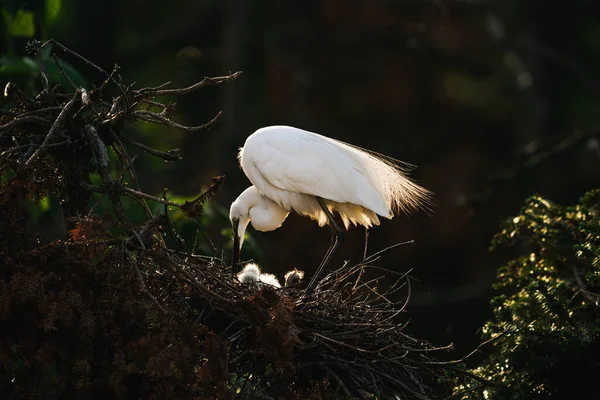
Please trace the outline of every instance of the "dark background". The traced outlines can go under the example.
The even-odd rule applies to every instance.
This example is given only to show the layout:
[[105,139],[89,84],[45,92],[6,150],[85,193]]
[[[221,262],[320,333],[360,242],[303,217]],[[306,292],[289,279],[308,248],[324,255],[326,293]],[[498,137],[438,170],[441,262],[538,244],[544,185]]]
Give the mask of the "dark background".
[[[459,357],[477,346],[478,329],[491,314],[488,305],[497,268],[510,256],[504,251],[488,252],[490,241],[502,220],[516,214],[527,196],[539,193],[559,203],[574,203],[587,190],[600,186],[600,144],[595,134],[600,118],[600,32],[599,9],[595,1],[556,2],[544,0],[467,1],[407,0],[229,1],[175,0],[85,1],[63,0],[59,18],[45,32],[110,71],[116,61],[126,81],[138,81],[138,87],[172,81],[174,85],[188,85],[207,77],[243,70],[243,74],[233,83],[207,89],[179,99],[176,120],[192,125],[204,123],[222,109],[224,118],[208,133],[186,133],[165,127],[139,123],[129,134],[163,149],[182,148],[183,161],[169,165],[142,154],[136,163],[144,191],[158,194],[167,186],[174,195],[192,196],[200,192],[214,175],[227,175],[226,183],[213,202],[228,210],[231,201],[250,184],[237,164],[236,151],[258,127],[275,124],[291,125],[362,146],[419,166],[411,176],[435,194],[434,213],[398,217],[371,231],[369,246],[371,252],[413,238],[417,244],[390,250],[377,264],[401,272],[412,270],[412,295],[406,314],[411,332],[440,346],[454,341]],[[312,274],[329,244],[329,231],[293,214],[281,228],[271,233],[250,233],[261,250],[252,252],[251,242],[242,258],[256,257],[265,270],[281,275],[295,266]],[[333,263],[338,267],[346,259],[357,263],[363,256],[364,230],[352,229]],[[229,243],[222,231],[228,223],[223,215],[206,228],[219,256]],[[82,73],[94,77],[94,72],[79,64]]]

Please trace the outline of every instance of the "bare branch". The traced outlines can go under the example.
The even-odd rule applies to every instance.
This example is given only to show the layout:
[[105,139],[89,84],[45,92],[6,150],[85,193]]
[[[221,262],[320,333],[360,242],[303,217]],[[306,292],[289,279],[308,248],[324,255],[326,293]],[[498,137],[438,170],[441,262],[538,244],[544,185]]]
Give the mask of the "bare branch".
[[68,75],[62,68],[58,59],[55,53],[53,53],[52,56],[53,59],[57,68],[58,69],[60,74],[65,77],[73,89],[77,90],[77,86],[76,86]]
[[[126,104],[129,105],[128,97],[124,87],[114,78],[113,73],[109,74],[103,69],[78,53],[70,49],[53,39],[50,39],[40,46],[43,48],[50,43],[54,44],[62,50],[73,55],[81,60],[95,69],[115,84],[121,93]],[[119,69],[117,68],[113,69],[114,74]]]
[[179,149],[173,149],[166,152],[157,150],[145,145],[135,141],[134,140],[124,136],[122,136],[121,139],[124,142],[130,145],[167,161],[177,161],[181,160],[180,151]]
[[143,98],[155,96],[170,95],[185,95],[196,91],[207,86],[212,86],[221,84],[221,83],[236,79],[243,71],[238,71],[229,75],[217,77],[207,77],[195,84],[185,88],[171,89],[162,89],[161,86],[154,88],[145,88],[135,91],[136,98]]
[[51,96],[50,86],[49,79],[45,71],[43,64],[41,49],[40,42],[36,40],[31,40],[33,41],[28,42],[28,45],[35,53],[42,82],[44,92],[46,92],[48,96]]
[[140,110],[141,111],[134,111],[133,114],[137,119],[142,120],[153,123],[162,124],[172,127],[192,132],[196,132],[203,131],[209,128],[222,116],[222,112],[220,110],[217,114],[213,119],[206,123],[202,125],[194,127],[182,125],[168,119],[160,114],[154,113],[153,112]]
[[46,136],[42,144],[26,162],[25,165],[29,165],[40,156],[45,149],[55,138],[61,131],[64,127],[67,121],[68,115],[72,112],[74,108],[78,107],[81,103],[81,91],[77,89],[71,100],[65,105],[60,113],[54,122],[50,130]]
[[28,123],[33,123],[41,125],[51,126],[52,122],[44,118],[36,116],[30,115],[28,116],[20,116],[5,124],[0,126],[0,138],[6,133],[11,131],[21,125]]

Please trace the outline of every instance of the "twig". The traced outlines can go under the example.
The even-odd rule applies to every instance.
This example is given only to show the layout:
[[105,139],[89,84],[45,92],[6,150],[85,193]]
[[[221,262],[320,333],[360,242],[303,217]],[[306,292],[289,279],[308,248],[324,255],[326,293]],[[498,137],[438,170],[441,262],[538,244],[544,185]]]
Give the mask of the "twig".
[[155,196],[139,191],[132,189],[121,184],[115,182],[110,188],[106,187],[99,187],[91,185],[84,184],[83,186],[89,190],[100,193],[104,193],[108,191],[113,190],[122,194],[127,195],[135,199],[146,199],[154,201],[165,205],[170,206],[176,207],[185,210],[191,204],[195,203],[201,199],[206,197],[206,193],[203,193],[195,199],[191,201],[181,204],[174,202]]
[[229,75],[217,77],[207,77],[195,84],[185,88],[171,89],[163,89],[159,86],[158,88],[145,88],[135,91],[134,92],[136,99],[139,97],[143,98],[148,97],[166,95],[183,95],[191,93],[207,86],[211,86],[220,84],[224,82],[236,79],[243,71],[238,71]]
[[598,305],[598,300],[600,296],[588,290],[586,285],[582,278],[576,265],[573,264],[572,267],[573,274],[575,278],[576,283],[580,290],[579,290],[586,299],[594,304]]
[[217,114],[213,119],[206,123],[199,126],[188,126],[177,123],[159,114],[148,111],[141,110],[139,111],[134,111],[133,116],[140,120],[146,121],[148,122],[162,124],[187,131],[193,132],[204,131],[210,127],[222,116],[222,112],[220,110]]
[[367,258],[368,248],[369,231],[368,228],[365,228],[365,238],[363,256],[363,260]]
[[62,50],[73,55],[92,67],[102,74],[108,79],[114,83],[122,94],[123,98],[126,103],[127,107],[129,107],[129,102],[127,94],[122,84],[121,84],[115,80],[113,74],[109,74],[103,69],[78,53],[68,48],[57,41],[53,39],[50,39],[40,46],[43,48],[51,42],[57,46]]
[[372,351],[359,348],[343,342],[330,338],[315,332],[313,332],[312,335],[320,338],[337,344],[351,349],[363,353],[361,352],[368,353],[375,353],[379,351]]
[[[135,169],[133,165],[134,160],[136,156],[130,158],[122,142],[120,137],[111,129],[109,129],[110,134],[111,134],[114,141],[113,148],[118,157],[120,161],[124,160],[127,162],[127,166],[124,167],[123,171],[129,171],[133,183],[137,188],[137,190],[141,192],[141,190]],[[141,199],[141,203],[144,209],[146,216],[152,218],[153,215],[147,203],[144,199]],[[158,231],[158,235],[161,245],[165,248],[167,247],[162,234]]]
[[328,366],[324,365],[324,367],[333,378],[334,378],[338,385],[343,391],[345,395],[349,398],[353,397],[345,384],[338,375],[333,372]]
[[[0,155],[4,155],[9,154],[12,152],[26,148],[29,148],[34,147],[39,144],[30,143],[29,144],[21,145],[15,147],[7,150],[3,151]],[[66,145],[73,144],[77,143],[77,141],[72,141],[70,139],[54,143],[47,145],[48,148],[58,147]]]
[[108,196],[112,203],[114,211],[120,222],[124,224],[127,229],[131,229],[129,220],[125,215],[121,201],[114,191],[116,185],[112,178],[110,170],[108,166],[108,153],[105,145],[98,135],[95,127],[89,124],[86,124],[83,129],[92,148],[97,168],[103,183],[104,187],[113,189],[108,191]]
[[115,81],[114,79],[114,75],[118,73],[120,66],[116,64],[115,63],[113,69],[111,72],[106,78],[98,89],[97,89],[100,93],[103,92],[106,87],[110,81]]
[[[146,104],[151,107],[157,107],[162,109],[165,110],[171,107],[172,108],[173,107],[172,103],[171,105],[168,104],[166,105],[162,103],[155,101],[147,99],[142,99],[141,102],[142,103]],[[134,103],[133,106],[135,106],[139,103]]]
[[36,54],[36,58],[42,82],[43,87],[43,91],[46,92],[50,99],[51,93],[50,88],[49,79],[45,71],[43,64],[41,49],[40,42],[36,40],[34,40],[27,43],[32,47],[33,47]]
[[77,90],[77,86],[73,83],[71,79],[62,68],[57,57],[55,53],[54,54],[53,52],[52,57],[58,69],[60,74],[65,77],[73,89]]
[[121,140],[126,143],[130,145],[167,161],[178,161],[182,159],[180,155],[180,149],[174,149],[166,151],[167,152],[157,150],[138,142],[134,141],[134,140],[124,136],[120,136]]
[[[91,66],[106,77],[110,77],[110,75],[103,69],[83,56],[76,52],[68,48],[52,38],[42,44],[41,47],[42,48],[51,43],[54,44],[64,51],[71,54]],[[113,82],[118,86],[119,84],[113,78]]]
[[367,258],[362,261],[361,264],[367,264],[372,261],[380,255],[384,253],[397,247],[405,245],[414,244],[414,240],[408,240],[410,241],[401,242],[387,247],[373,254]]
[[81,103],[81,92],[78,88],[74,94],[71,100],[65,105],[60,113],[54,122],[50,130],[46,136],[42,144],[26,162],[25,165],[29,165],[40,156],[47,146],[62,129],[66,123],[67,117],[70,112]]
[[135,270],[143,292],[147,295],[156,306],[163,314],[170,315],[174,315],[172,312],[163,307],[160,303],[147,287],[142,274],[140,270],[138,265],[138,261],[134,259],[128,251],[126,250],[128,258],[129,258]]
[[431,365],[455,365],[463,362],[472,356],[476,353],[483,347],[505,335],[506,331],[501,333],[481,343],[472,351],[468,354],[457,360],[454,360],[442,362],[436,361],[432,361],[427,364]]
[[383,320],[383,322],[387,322],[387,321],[391,320],[404,311],[408,304],[410,300],[412,291],[411,288],[410,278],[408,275],[406,278],[407,288],[408,290],[406,298],[402,306],[398,309],[396,313],[395,313]]
[[11,131],[20,125],[27,123],[34,123],[42,125],[52,125],[51,121],[41,117],[31,115],[29,116],[20,116],[5,124],[0,126],[0,138],[7,132]]

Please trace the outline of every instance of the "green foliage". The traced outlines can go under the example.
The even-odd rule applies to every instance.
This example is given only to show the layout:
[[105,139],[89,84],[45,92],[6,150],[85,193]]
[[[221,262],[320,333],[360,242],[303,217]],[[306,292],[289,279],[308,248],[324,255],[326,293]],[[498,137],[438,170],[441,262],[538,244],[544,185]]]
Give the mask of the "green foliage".
[[[3,26],[0,36],[6,43],[8,52],[0,56],[0,83],[3,87],[7,82],[11,82],[24,89],[28,95],[33,95],[39,88],[40,76],[38,62],[32,57],[19,55],[14,51],[12,43],[14,38],[37,38],[43,40],[47,39],[46,31],[60,20],[63,4],[63,0],[48,0],[36,2],[7,1],[0,6],[0,20]],[[60,72],[60,68],[68,75],[73,83],[78,87],[90,88],[89,84],[79,71],[67,62],[57,57],[57,62],[51,56],[53,51],[51,47],[46,47],[41,53],[41,61],[51,83],[58,84],[65,88],[70,88],[70,83]]]
[[15,37],[21,37],[30,38],[34,37],[35,33],[34,12],[22,10],[21,9],[17,10],[15,14],[11,14],[8,10],[2,8],[1,12],[3,21],[7,31],[8,35]]
[[482,327],[482,339],[491,341],[490,354],[479,367],[469,372],[496,384],[488,387],[467,377],[454,377],[453,382],[456,399],[514,399],[571,398],[573,391],[584,394],[580,399],[597,398],[597,382],[589,377],[600,372],[600,324],[598,304],[600,289],[600,190],[594,190],[585,195],[577,206],[563,207],[538,196],[530,198],[518,216],[504,223],[501,231],[493,240],[492,248],[507,244],[517,247],[519,255],[500,269],[495,288],[503,292],[491,300],[494,318]]
[[49,25],[53,24],[58,18],[59,17],[62,6],[62,0],[47,0],[45,9],[46,13],[46,23]]
[[[9,54],[0,57],[0,81],[15,83],[18,87],[23,87],[28,95],[36,92],[38,88],[40,80],[40,76],[38,64],[34,58],[27,56],[22,57],[15,54]],[[56,61],[52,58],[52,48],[49,47],[42,50],[41,55],[42,64],[49,79],[52,84],[58,84],[64,88],[70,88],[71,84],[65,76],[60,72],[61,68],[66,73],[73,84],[78,87],[90,88],[88,81],[84,78],[80,72],[69,63],[57,56]]]
[[[9,40],[13,37],[33,38],[54,24],[60,19],[61,11],[63,11],[63,0],[51,0],[26,2],[15,0],[5,0],[0,8],[0,14],[2,22],[5,28],[5,37]],[[40,39],[47,39],[42,37]]]

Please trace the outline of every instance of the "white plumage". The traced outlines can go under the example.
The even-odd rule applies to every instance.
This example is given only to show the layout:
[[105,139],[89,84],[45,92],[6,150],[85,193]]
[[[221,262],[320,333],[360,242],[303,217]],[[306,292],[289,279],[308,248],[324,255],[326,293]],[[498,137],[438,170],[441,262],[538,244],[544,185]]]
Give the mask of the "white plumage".
[[378,215],[390,219],[400,210],[409,212],[427,204],[430,197],[429,191],[417,185],[405,175],[408,165],[381,155],[317,134],[289,126],[270,126],[258,130],[248,137],[239,154],[240,165],[253,185],[244,191],[231,205],[230,218],[234,227],[234,269],[248,222],[258,231],[271,231],[280,227],[291,210],[316,220],[320,226],[330,224],[335,231],[337,245],[331,247],[306,291],[311,291],[311,285],[337,249],[342,232],[331,215],[334,211],[339,214],[346,229],[352,224],[369,228],[380,223]]
[[270,285],[276,288],[281,288],[281,286],[278,280],[275,276],[276,275],[265,273],[261,273],[259,277],[259,282],[262,284]]
[[243,283],[254,283],[258,288],[266,284],[272,286],[276,288],[281,288],[281,285],[277,278],[274,275],[266,273],[262,273],[258,265],[254,263],[250,263],[245,265],[244,269],[237,275],[239,281]]
[[304,272],[297,269],[293,269],[285,274],[284,277],[284,285],[285,287],[289,287],[297,285],[301,281],[304,279]]

